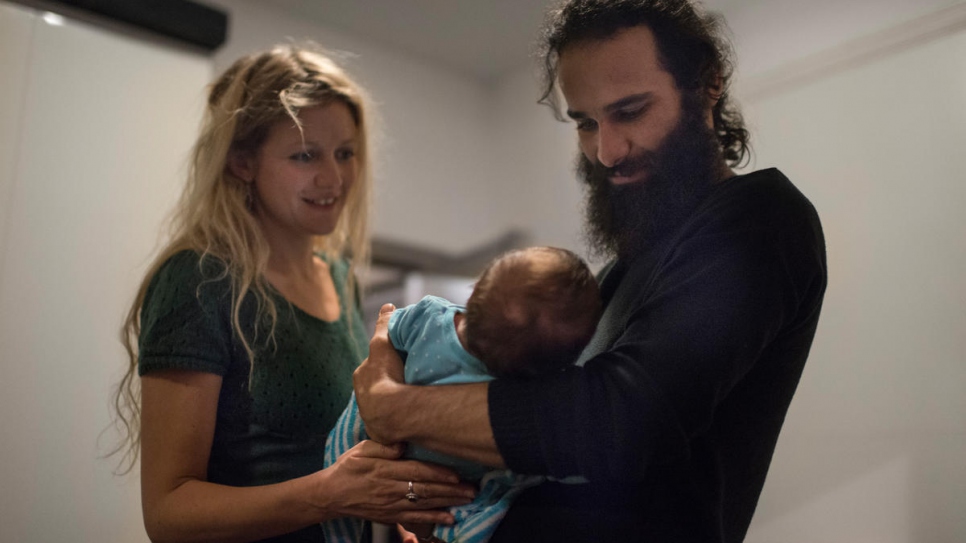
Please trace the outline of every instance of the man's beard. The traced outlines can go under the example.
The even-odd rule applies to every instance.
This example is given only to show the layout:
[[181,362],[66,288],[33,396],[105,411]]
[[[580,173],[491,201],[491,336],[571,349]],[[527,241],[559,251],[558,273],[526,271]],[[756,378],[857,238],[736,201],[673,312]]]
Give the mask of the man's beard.
[[[586,185],[587,195],[585,236],[594,255],[607,258],[615,256],[629,257],[664,238],[681,226],[710,191],[720,172],[720,147],[715,133],[702,119],[702,109],[697,100],[683,97],[681,119],[656,150],[626,158],[615,168],[607,168],[579,153],[577,172]],[[634,176],[644,171],[647,175],[643,180],[624,185],[615,185],[608,179],[617,169],[622,175]]]

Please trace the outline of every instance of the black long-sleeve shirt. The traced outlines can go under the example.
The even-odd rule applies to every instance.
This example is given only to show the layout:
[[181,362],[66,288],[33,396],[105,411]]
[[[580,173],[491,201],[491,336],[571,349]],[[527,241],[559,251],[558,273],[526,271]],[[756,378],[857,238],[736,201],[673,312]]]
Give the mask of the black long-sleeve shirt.
[[722,182],[674,235],[629,260],[616,261],[601,279],[606,310],[587,354],[593,354],[585,364],[545,379],[529,381],[495,380],[489,387],[490,418],[497,444],[509,467],[519,472],[557,476],[582,475],[591,481],[585,485],[544,484],[523,494],[515,504],[492,541],[666,541],[737,542],[743,539],[753,514],[784,418],[797,385],[815,333],[827,280],[823,232],[813,205],[779,171],[771,168]]

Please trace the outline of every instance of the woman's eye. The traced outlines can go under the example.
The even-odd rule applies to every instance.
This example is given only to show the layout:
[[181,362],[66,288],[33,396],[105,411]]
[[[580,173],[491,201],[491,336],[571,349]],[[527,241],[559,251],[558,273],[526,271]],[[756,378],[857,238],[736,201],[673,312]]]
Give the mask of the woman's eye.
[[356,154],[354,149],[341,149],[336,152],[336,158],[341,161],[352,159]]
[[291,156],[291,159],[300,162],[308,162],[314,159],[314,154],[308,151],[304,151],[295,154]]

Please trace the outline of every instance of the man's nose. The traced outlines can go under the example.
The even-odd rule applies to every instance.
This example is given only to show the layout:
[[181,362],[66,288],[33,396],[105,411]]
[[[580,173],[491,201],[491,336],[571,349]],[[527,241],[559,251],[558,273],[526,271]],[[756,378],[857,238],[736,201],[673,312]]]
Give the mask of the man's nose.
[[629,141],[623,135],[620,130],[617,130],[608,123],[601,123],[598,128],[597,139],[597,159],[600,164],[606,167],[613,167],[618,164],[628,155],[630,148]]

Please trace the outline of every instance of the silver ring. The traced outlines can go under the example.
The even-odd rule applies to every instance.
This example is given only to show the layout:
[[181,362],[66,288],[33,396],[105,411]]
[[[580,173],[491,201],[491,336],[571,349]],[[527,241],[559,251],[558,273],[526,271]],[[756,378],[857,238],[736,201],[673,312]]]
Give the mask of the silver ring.
[[408,491],[405,497],[410,503],[415,503],[419,500],[419,496],[415,493],[414,489],[414,485],[412,481],[408,481]]

